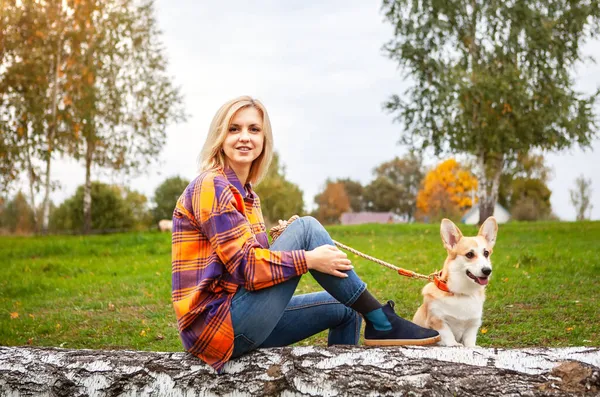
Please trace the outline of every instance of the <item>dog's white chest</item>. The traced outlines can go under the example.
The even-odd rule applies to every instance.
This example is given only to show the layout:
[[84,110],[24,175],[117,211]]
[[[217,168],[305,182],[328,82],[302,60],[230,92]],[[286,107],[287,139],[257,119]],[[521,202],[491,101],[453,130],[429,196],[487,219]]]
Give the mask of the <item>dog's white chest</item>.
[[471,296],[457,295],[449,297],[431,302],[430,310],[438,317],[447,320],[452,319],[458,322],[470,322],[474,320],[481,320],[482,316],[484,300],[478,296]]

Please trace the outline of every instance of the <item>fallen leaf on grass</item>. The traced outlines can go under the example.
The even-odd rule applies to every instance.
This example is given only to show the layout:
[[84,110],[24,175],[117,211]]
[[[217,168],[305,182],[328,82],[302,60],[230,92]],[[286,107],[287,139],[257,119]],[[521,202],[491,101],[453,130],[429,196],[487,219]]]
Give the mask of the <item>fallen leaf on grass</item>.
[[57,323],[55,327],[57,331],[58,330],[61,328],[61,324],[59,323]]
[[141,330],[140,332],[140,336],[143,337],[147,336],[146,335],[146,331],[145,330]]
[[35,319],[35,316],[32,314],[27,315],[32,319]]
[[114,311],[115,309],[115,305],[111,303],[109,303],[108,306],[108,310],[110,311]]
[[156,335],[155,339],[158,340],[164,340],[165,337],[161,334],[157,334],[159,335]]
[[570,332],[574,330],[574,327],[569,327],[565,329],[567,330],[565,331]]
[[11,320],[12,319],[20,318],[19,317],[19,313],[17,312],[14,312],[10,313]]
[[32,345],[33,343],[33,338],[29,338],[27,341],[28,346],[29,345]]
[[479,331],[483,334],[486,334],[488,332],[487,328],[483,328]]

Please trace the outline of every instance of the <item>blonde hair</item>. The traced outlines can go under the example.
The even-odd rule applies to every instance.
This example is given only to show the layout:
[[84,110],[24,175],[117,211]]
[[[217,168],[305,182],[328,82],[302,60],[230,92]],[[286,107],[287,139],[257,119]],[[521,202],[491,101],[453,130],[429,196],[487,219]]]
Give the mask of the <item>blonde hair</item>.
[[221,149],[228,133],[231,120],[237,112],[241,109],[249,107],[253,107],[257,109],[263,118],[262,128],[264,135],[263,149],[260,155],[253,162],[251,166],[247,181],[253,184],[258,184],[266,174],[272,159],[273,153],[273,139],[271,125],[267,112],[264,106],[260,101],[249,96],[242,96],[231,100],[222,105],[215,115],[211,123],[206,140],[200,154],[200,172],[204,171],[217,169],[225,167],[226,161],[225,155]]

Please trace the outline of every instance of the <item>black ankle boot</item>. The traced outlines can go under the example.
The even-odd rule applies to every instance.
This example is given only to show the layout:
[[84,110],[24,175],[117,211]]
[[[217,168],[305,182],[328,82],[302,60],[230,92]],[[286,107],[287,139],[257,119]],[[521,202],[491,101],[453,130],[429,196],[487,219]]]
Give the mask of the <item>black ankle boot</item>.
[[379,331],[374,328],[372,323],[365,319],[366,325],[364,336],[365,345],[380,346],[420,345],[428,345],[436,343],[441,339],[437,331],[430,329],[421,327],[413,323],[398,316],[394,311],[394,301],[389,301],[383,307],[384,312],[392,326],[392,329],[387,331]]

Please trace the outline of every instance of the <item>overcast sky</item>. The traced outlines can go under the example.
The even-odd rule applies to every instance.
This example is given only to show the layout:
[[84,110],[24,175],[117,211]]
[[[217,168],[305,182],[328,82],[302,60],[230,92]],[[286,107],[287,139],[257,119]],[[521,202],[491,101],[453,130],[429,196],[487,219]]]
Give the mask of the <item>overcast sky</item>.
[[[145,175],[132,179],[95,173],[102,181],[127,184],[151,198],[156,187],[167,177],[178,175],[191,179],[197,175],[197,156],[203,144],[213,115],[224,102],[240,95],[250,95],[261,100],[267,108],[273,125],[275,146],[285,164],[288,178],[302,189],[307,208],[313,208],[313,199],[328,178],[349,177],[366,184],[371,180],[373,168],[383,162],[406,153],[408,149],[397,144],[402,128],[392,122],[393,117],[382,110],[382,103],[393,93],[401,94],[407,86],[393,61],[383,55],[381,47],[392,35],[391,27],[382,20],[379,1],[350,0],[321,2],[257,1],[198,2],[191,0],[158,0],[156,11],[169,61],[169,71],[184,95],[187,113],[191,116],[186,123],[167,127],[168,141],[159,162]],[[591,218],[600,220],[600,139],[596,139],[592,148],[585,151],[575,148],[568,152],[547,154],[546,158],[553,171],[553,177],[549,184],[553,210],[562,220],[574,220],[575,212],[569,200],[569,190],[578,174],[592,179],[594,208]],[[84,182],[84,168],[70,161],[57,161],[53,175],[62,185],[52,196],[55,204],[73,194],[77,186]],[[600,64],[578,68],[576,76],[577,88],[590,93],[600,86]],[[600,59],[600,41],[585,45],[585,53]],[[440,159],[426,158],[427,164],[434,164]]]

